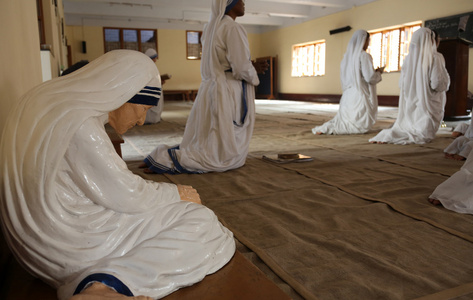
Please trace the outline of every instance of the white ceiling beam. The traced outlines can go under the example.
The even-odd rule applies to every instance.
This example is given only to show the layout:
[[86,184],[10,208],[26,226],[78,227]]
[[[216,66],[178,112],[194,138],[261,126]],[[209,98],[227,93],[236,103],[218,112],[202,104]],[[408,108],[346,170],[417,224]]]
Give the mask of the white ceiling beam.
[[[134,4],[98,1],[84,3],[84,0],[80,1],[69,0],[64,2],[64,7],[65,13],[100,15],[136,16],[151,17],[155,16],[160,17],[171,14],[175,18],[176,12],[185,11],[189,11],[206,12],[209,16],[209,7],[205,8],[201,5],[197,5],[198,1],[192,5],[185,5],[179,6],[176,4],[172,5],[168,5]],[[299,5],[292,5],[288,6],[280,4],[269,5],[256,1],[246,5],[246,13],[250,15],[261,14],[261,15],[280,14],[294,15],[298,17],[307,16],[307,8]]]
[[[210,12],[201,8],[201,6],[184,6],[180,9],[173,5],[166,5],[154,6],[147,3],[133,4],[128,4],[123,1],[119,4],[109,1],[102,1],[96,0],[92,2],[85,0],[79,1],[70,0],[64,2],[64,9],[66,16],[66,24],[70,23],[68,19],[73,17],[77,18],[81,16],[92,18],[111,18],[115,17],[129,20],[137,18],[151,20],[178,20],[190,22],[208,22],[210,14]],[[265,26],[282,26],[284,18],[308,18],[307,11],[299,6],[293,6],[288,9],[281,5],[273,5],[271,6],[255,3],[247,7],[246,15],[238,19],[239,23],[243,24]]]
[[[132,22],[136,24],[145,23],[156,28],[169,28],[160,26],[172,22],[180,24],[202,24],[208,22],[212,0],[63,0],[66,25],[77,25],[78,20],[93,20],[93,24],[99,24],[101,20],[106,20],[107,24],[123,22],[123,27],[130,27]],[[246,0],[246,15],[238,19],[239,23],[244,24],[246,28],[251,26],[260,30],[272,30],[276,27],[284,27],[293,25],[365,4],[377,0]]]
[[286,5],[300,5],[307,6],[328,7],[335,7],[339,8],[344,7],[351,7],[351,4],[346,1],[341,0],[327,1],[320,1],[314,0],[316,1],[306,0],[260,0],[258,1],[265,2],[278,3],[282,3]]

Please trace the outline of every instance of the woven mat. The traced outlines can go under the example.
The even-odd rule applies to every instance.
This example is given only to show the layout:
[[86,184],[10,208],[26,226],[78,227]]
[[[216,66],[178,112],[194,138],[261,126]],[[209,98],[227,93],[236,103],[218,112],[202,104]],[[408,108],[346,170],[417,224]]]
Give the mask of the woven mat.
[[[430,204],[426,199],[437,185],[459,169],[463,163],[442,158],[442,149],[452,141],[448,129],[440,130],[433,142],[426,145],[385,145],[369,144],[368,139],[393,122],[393,111],[381,116],[372,132],[362,135],[338,136],[314,136],[309,129],[333,117],[334,111],[312,109],[271,109],[264,107],[258,110],[256,125],[246,165],[236,170],[196,175],[147,175],[137,168],[139,161],[127,159],[130,169],[146,179],[191,185],[197,189],[205,205],[212,209],[235,236],[260,268],[295,299],[414,299],[422,296],[428,299],[470,299],[473,295],[473,216],[458,214]],[[126,134],[124,148],[135,150],[138,154],[129,154],[132,159],[152,149],[157,143],[179,143],[190,105],[166,106],[162,123],[138,127]],[[313,162],[277,164],[262,160],[262,154],[301,153],[314,157]]]

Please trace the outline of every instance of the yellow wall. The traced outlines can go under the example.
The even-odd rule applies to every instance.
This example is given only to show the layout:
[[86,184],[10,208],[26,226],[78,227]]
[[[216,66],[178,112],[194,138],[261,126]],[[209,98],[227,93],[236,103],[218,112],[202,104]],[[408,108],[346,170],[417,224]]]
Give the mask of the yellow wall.
[[[173,77],[166,82],[163,88],[168,90],[191,89],[198,89],[201,81],[200,70],[200,60],[186,60],[186,30],[180,30],[158,29],[158,59],[156,64],[161,74],[169,73]],[[91,61],[104,54],[104,49],[103,28],[90,26],[67,26],[66,33],[67,31],[68,42],[71,47],[72,55],[72,64],[82,60],[87,60]],[[82,53],[82,41],[86,41],[87,49],[86,54]]]
[[[84,26],[66,26],[66,33],[68,44],[71,48],[71,59],[72,65],[82,60],[87,60],[91,61],[95,59],[104,54],[104,49],[102,27]],[[84,40],[86,43],[86,53],[82,53],[82,43]]]
[[163,90],[198,89],[201,81],[200,70],[200,60],[187,60],[186,55],[186,34],[185,30],[158,30],[158,59],[156,63],[161,75],[166,73],[172,75],[172,78],[163,85]]
[[23,0],[19,1],[0,1],[0,35],[2,39],[0,43],[0,63],[1,67],[0,76],[0,137],[4,126],[5,120],[13,106],[24,93],[34,86],[42,82],[42,78],[39,41],[35,0]]
[[[373,3],[354,8],[347,11],[303,23],[298,25],[261,34],[248,34],[252,58],[267,56],[278,56],[278,90],[282,93],[320,94],[341,94],[341,89],[339,79],[340,73],[339,66],[349,40],[356,29],[372,30],[415,22],[473,11],[473,0],[380,0]],[[156,64],[162,74],[167,73],[173,75],[172,79],[166,82],[164,89],[197,89],[200,83],[200,61],[190,61],[185,59],[185,30],[178,30],[158,29],[158,46],[159,58]],[[291,76],[292,45],[297,44],[326,39],[326,76],[294,78]],[[103,54],[103,35],[101,27],[88,27],[68,26],[67,31],[68,40],[73,50],[72,63],[85,59],[92,60]],[[398,83],[400,72],[383,74],[383,80],[378,86],[378,95],[399,95]],[[469,90],[473,90],[473,49],[470,49],[469,78]],[[352,31],[332,35],[328,34],[330,30],[350,25]],[[83,39],[87,42],[87,54],[80,53],[80,44]]]
[[[380,0],[370,4],[364,5],[350,10],[290,27],[262,34],[260,44],[259,56],[278,56],[279,66],[279,92],[283,93],[322,94],[341,94],[339,66],[349,40],[354,31],[359,29],[372,30],[421,20],[422,21],[473,11],[473,0],[467,0]],[[326,76],[295,78],[291,77],[291,51],[294,44],[316,41],[317,40],[326,39]],[[399,72],[383,75],[383,80],[378,86],[378,95],[399,95],[398,84]],[[470,48],[469,73],[469,90],[473,92],[473,50]],[[328,34],[330,30],[350,25],[352,27],[352,31],[332,35]]]
[[[198,89],[201,81],[200,68],[200,60],[186,60],[186,30],[180,30],[158,29],[158,52],[159,56],[156,64],[161,74],[169,73],[173,77],[165,83],[164,88],[169,90],[192,89]],[[72,64],[82,60],[87,60],[91,61],[104,54],[103,41],[103,28],[90,26],[66,26],[66,32],[68,43],[71,47],[71,52]],[[260,49],[260,35],[256,34],[249,34],[250,49],[253,59],[257,57]],[[87,49],[87,53],[82,53],[82,41],[86,41]]]
[[260,55],[261,51],[261,35],[259,34],[248,34],[248,39],[250,48],[251,58],[253,60],[259,57],[263,57]]

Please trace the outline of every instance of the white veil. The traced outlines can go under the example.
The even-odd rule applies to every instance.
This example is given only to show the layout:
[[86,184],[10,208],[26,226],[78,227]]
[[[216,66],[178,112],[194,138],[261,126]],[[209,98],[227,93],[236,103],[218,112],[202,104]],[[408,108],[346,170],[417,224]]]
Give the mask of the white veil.
[[[217,53],[214,49],[214,38],[216,30],[219,26],[218,25],[222,19],[225,14],[225,10],[227,5],[231,4],[232,0],[213,0],[211,7],[211,13],[209,21],[206,25],[203,38],[203,44],[201,64],[201,72],[203,80],[209,80],[217,76],[215,69],[215,64],[218,60]],[[223,76],[225,70],[221,70],[221,75]]]
[[361,75],[360,56],[363,51],[363,47],[368,36],[368,32],[364,30],[357,30],[353,35],[350,40],[340,66],[340,75],[341,79],[342,89],[345,90],[350,87],[355,85],[359,89],[360,87],[358,86],[361,79]]
[[[419,28],[413,35],[409,47],[409,53],[406,58],[402,67],[401,86],[401,91],[406,99],[420,99],[426,110],[430,110],[431,105],[425,105],[424,101],[429,101],[432,97],[433,92],[430,86],[430,75],[435,53],[437,52],[436,47],[434,34],[429,28]],[[433,115],[437,113],[434,110],[428,112]]]
[[[68,245],[55,243],[55,238],[60,236],[74,238],[71,232],[57,225],[61,216],[54,215],[55,207],[51,207],[51,199],[57,198],[57,185],[55,181],[61,159],[64,156],[74,134],[85,120],[95,117],[100,117],[121,106],[150,82],[159,82],[158,69],[147,56],[137,51],[125,50],[116,50],[107,53],[71,74],[51,80],[36,87],[26,93],[10,114],[3,132],[0,153],[1,166],[0,207],[3,229],[10,246],[15,254],[21,256],[20,262],[26,260],[27,269],[48,282],[52,286],[56,285],[55,278],[50,278],[51,274],[44,274],[42,265],[45,261],[58,275],[63,267],[61,259],[44,253],[45,251],[62,253]],[[55,228],[56,237],[44,232],[43,228]],[[58,246],[58,249],[43,250],[45,244]]]

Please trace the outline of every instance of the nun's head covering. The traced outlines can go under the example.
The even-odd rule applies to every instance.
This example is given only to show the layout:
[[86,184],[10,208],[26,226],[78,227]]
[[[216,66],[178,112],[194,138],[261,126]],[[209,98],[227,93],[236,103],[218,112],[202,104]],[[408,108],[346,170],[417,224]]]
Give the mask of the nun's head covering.
[[340,68],[340,74],[341,78],[342,88],[344,90],[352,86],[358,86],[361,79],[361,75],[360,60],[361,53],[365,51],[363,48],[369,34],[366,30],[356,30],[350,40],[343,58]]
[[[11,111],[5,125],[0,146],[0,152],[8,163],[9,178],[22,178],[27,175],[20,172],[30,172],[32,176],[44,176],[34,173],[39,172],[47,173],[55,171],[61,157],[63,157],[75,133],[86,120],[93,118],[105,119],[109,112],[116,110],[147,86],[157,89],[161,88],[159,72],[154,63],[145,55],[139,51],[127,50],[115,50],[106,53],[73,73],[47,81],[35,87],[25,94]],[[27,192],[31,198],[43,192],[30,188]],[[45,169],[37,168],[37,165],[47,166]],[[49,179],[55,176],[43,175]]]
[[215,50],[214,52],[214,38],[218,27],[222,19],[226,13],[228,7],[228,11],[232,9],[238,2],[240,0],[212,0],[211,13],[209,21],[206,25],[204,30],[202,46],[201,73],[203,80],[214,78],[217,76],[224,76],[223,70],[219,70],[214,66],[218,60],[217,55]]
[[227,6],[226,4],[225,14],[229,12],[240,0],[227,0]]
[[433,62],[434,56],[437,52],[436,47],[435,35],[429,28],[421,28],[413,33],[409,47],[409,52],[402,66],[401,73],[401,91],[407,99],[419,98],[420,99],[430,99],[432,92],[430,88],[430,73]]
[[145,52],[145,53],[149,58],[153,59],[157,58],[158,55],[157,54],[156,50],[152,49],[153,48],[148,48]]

